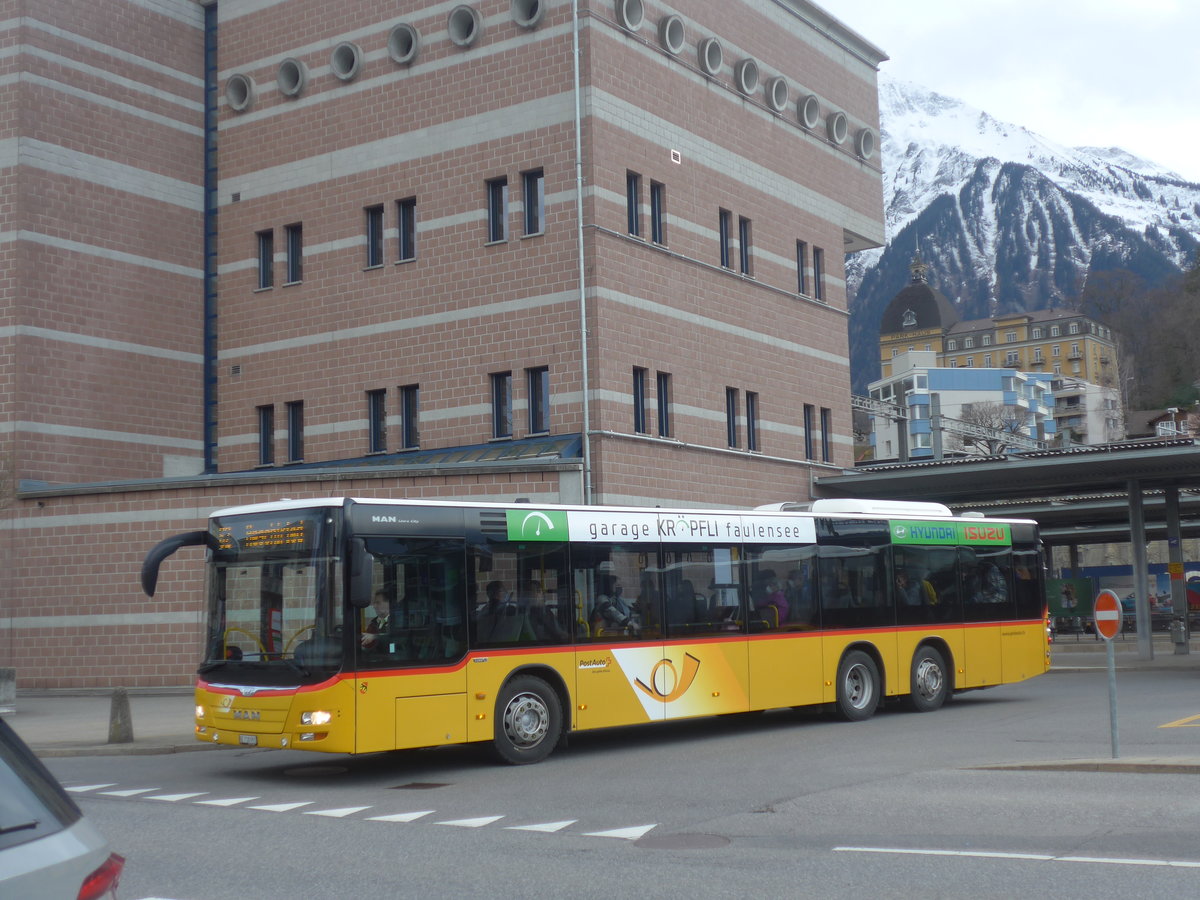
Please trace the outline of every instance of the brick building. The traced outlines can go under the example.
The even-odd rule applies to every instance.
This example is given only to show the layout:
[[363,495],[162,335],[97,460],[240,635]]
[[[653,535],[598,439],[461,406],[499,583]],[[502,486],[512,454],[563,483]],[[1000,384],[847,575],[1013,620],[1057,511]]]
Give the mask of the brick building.
[[806,497],[812,475],[852,464],[844,253],[883,243],[876,74],[882,52],[812,4],[798,0],[703,0],[683,11],[637,0],[481,0],[472,4],[330,4],[312,0],[118,0],[93,9],[63,0],[28,0],[6,20],[6,259],[0,329],[5,489],[0,665],[16,665],[22,686],[186,684],[199,643],[201,568],[194,552],[167,563],[155,601],[140,596],[135,578],[144,551],[163,535],[200,527],[210,510],[236,502],[334,494],[609,503],[743,506]]

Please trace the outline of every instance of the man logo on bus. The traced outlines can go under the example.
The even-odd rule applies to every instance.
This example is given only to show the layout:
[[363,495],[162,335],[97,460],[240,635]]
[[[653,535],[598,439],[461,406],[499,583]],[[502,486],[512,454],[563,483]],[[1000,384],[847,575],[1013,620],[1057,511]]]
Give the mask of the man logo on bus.
[[[645,684],[641,679],[635,679],[634,685],[649,696],[664,703],[668,703],[678,699],[684,695],[695,680],[700,664],[699,659],[689,654],[685,654],[682,677],[678,674],[670,658],[664,658],[655,664],[650,675],[650,685]],[[660,685],[659,672],[665,669],[668,674],[663,676],[664,683]]]

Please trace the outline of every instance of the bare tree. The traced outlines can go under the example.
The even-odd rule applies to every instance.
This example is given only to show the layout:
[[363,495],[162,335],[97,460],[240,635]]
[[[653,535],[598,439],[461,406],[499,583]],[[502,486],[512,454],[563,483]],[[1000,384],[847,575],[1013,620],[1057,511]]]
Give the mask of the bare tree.
[[992,456],[1003,456],[1011,444],[1009,436],[1023,434],[1026,417],[1025,411],[1019,407],[1006,405],[995,401],[986,401],[977,403],[964,404],[956,421],[967,427],[953,433],[951,441],[956,448],[970,454]]

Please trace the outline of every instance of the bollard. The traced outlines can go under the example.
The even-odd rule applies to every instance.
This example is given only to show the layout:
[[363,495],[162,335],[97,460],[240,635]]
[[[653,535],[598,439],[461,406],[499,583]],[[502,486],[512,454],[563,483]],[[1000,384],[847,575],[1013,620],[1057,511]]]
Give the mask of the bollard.
[[129,743],[134,741],[129,699],[127,689],[123,687],[114,688],[111,702],[108,743]]
[[0,667],[0,712],[10,713],[15,711],[16,693],[16,667]]

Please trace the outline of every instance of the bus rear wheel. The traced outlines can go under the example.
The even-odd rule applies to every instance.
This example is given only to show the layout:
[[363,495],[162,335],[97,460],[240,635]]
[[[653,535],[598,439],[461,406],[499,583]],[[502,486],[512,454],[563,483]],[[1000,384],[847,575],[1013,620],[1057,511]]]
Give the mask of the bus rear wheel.
[[949,680],[945,661],[940,651],[930,646],[921,646],[913,656],[910,672],[910,690],[909,705],[917,712],[930,712],[939,709],[946,701],[949,691]]
[[839,716],[848,721],[862,721],[871,717],[879,705],[881,689],[879,672],[876,663],[867,653],[860,651],[851,651],[844,656],[838,668],[837,681],[836,709]]
[[531,676],[517,676],[506,684],[497,701],[493,749],[502,761],[516,765],[535,763],[544,759],[551,753],[561,737],[563,719],[560,700],[556,692],[542,679]]

